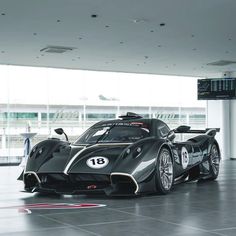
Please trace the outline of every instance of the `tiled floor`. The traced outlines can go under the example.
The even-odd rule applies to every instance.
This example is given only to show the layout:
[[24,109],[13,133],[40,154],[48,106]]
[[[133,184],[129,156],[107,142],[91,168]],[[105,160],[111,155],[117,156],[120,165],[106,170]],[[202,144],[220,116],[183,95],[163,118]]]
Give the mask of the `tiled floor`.
[[[37,194],[32,194],[20,192],[23,188],[23,184],[15,180],[21,171],[19,167],[0,167],[0,235],[25,236],[39,236],[43,235],[50,236],[64,236],[95,235],[118,236],[134,235],[137,236],[150,235],[187,236],[236,235],[236,161],[228,161],[222,162],[220,175],[217,181],[198,183],[188,183],[175,186],[171,194],[164,196],[156,195],[152,195],[135,198],[108,198],[104,196],[78,196],[44,197]],[[94,203],[105,204],[106,207],[86,209],[40,209],[32,209],[32,214],[25,214],[18,212],[19,206],[33,203],[67,203],[71,204],[88,203]]]

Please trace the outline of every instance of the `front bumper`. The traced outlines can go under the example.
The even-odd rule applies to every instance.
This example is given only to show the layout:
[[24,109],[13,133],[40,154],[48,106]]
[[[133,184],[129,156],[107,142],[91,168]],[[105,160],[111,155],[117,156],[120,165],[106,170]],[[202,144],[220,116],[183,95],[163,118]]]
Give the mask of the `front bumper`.
[[56,193],[59,194],[105,194],[108,196],[133,196],[138,195],[138,185],[134,178],[131,175],[123,173],[111,173],[110,175],[96,174],[72,174],[66,175],[63,173],[46,173],[24,172],[24,178],[25,190],[28,192]]

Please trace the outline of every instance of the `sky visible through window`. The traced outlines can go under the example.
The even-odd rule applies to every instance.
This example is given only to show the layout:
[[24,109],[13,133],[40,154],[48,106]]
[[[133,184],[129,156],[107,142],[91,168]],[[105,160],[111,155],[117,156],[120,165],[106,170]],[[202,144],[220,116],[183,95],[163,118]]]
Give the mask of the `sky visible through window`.
[[21,104],[61,104],[66,105],[86,104],[116,103],[122,105],[168,106],[187,107],[205,107],[205,101],[197,101],[197,78],[189,77],[184,77],[157,75],[128,73],[102,72],[79,70],[56,69],[48,68],[41,68],[17,66],[0,66],[1,75],[0,98],[0,103]]

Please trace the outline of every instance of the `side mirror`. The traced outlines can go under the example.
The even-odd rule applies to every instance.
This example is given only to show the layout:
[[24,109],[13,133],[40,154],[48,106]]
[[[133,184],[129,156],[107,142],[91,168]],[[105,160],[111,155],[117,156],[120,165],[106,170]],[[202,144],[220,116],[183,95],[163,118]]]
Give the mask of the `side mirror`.
[[167,140],[168,139],[171,141],[173,141],[176,136],[174,130],[170,130],[167,136]]
[[62,128],[58,128],[53,130],[58,134],[59,135],[60,135],[64,134],[66,139],[66,141],[68,141],[68,137]]

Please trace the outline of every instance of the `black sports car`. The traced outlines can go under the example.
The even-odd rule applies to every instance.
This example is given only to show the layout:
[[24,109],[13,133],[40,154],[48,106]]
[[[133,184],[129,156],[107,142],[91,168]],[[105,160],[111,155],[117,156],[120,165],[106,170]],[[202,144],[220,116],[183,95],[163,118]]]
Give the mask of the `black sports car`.
[[[119,119],[107,121],[102,121],[94,125],[78,138],[77,142],[71,143],[57,139],[50,139],[40,142],[33,148],[28,159],[26,167],[23,174],[23,179],[26,191],[31,192],[71,194],[92,193],[102,192],[108,195],[141,195],[139,194],[158,192],[164,194],[168,193],[171,189],[174,183],[202,179],[215,180],[219,174],[220,152],[219,146],[215,138],[216,133],[220,129],[191,130],[189,126],[181,126],[174,130],[170,130],[166,123],[157,119],[145,119],[134,113],[128,113]],[[203,133],[183,142],[175,142],[175,133]],[[59,134],[64,134],[63,128],[54,130]]]

